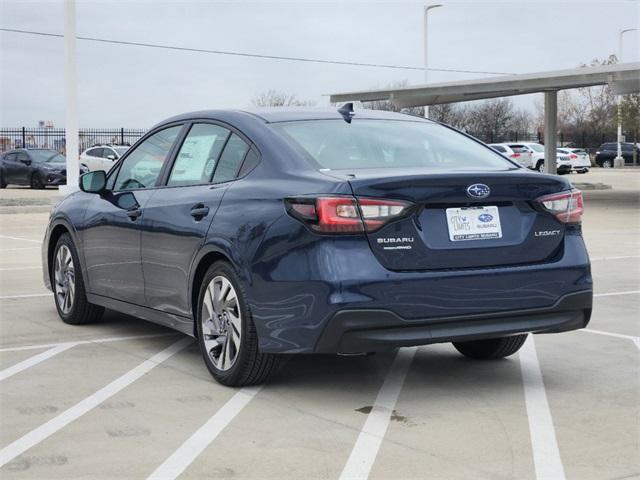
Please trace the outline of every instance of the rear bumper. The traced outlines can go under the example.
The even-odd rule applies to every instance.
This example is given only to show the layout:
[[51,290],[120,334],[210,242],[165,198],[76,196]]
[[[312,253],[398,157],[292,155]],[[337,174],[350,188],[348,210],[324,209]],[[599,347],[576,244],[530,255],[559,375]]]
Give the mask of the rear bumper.
[[592,290],[586,290],[565,295],[559,298],[555,304],[549,307],[459,316],[422,319],[406,319],[388,310],[342,310],[335,313],[328,323],[319,339],[315,349],[315,353],[357,353],[379,351],[398,347],[471,340],[513,335],[523,333],[554,333],[568,331],[586,327],[590,319],[592,307]]

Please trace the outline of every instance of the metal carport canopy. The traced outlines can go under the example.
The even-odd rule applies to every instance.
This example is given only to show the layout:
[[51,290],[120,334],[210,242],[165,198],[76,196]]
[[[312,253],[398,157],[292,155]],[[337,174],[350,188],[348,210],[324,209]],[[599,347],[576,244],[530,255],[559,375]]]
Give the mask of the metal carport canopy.
[[[557,135],[556,128],[557,104],[557,90],[589,87],[608,84],[617,95],[640,92],[640,62],[591,67],[494,77],[472,80],[442,83],[392,89],[373,90],[331,94],[329,99],[333,102],[389,100],[398,107],[423,106],[544,92],[545,96],[545,158],[556,158]],[[545,162],[545,171],[555,173],[555,162]]]

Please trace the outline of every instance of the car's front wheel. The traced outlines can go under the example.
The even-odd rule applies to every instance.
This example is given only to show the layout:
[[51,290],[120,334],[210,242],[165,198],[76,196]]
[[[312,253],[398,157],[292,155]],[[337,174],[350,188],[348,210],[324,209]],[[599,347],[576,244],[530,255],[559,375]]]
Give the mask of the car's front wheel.
[[45,187],[44,183],[41,178],[40,175],[36,172],[34,172],[31,177],[30,183],[30,187],[33,189],[44,189]]
[[2,172],[0,172],[0,189],[3,189],[7,187],[7,185],[4,173]]
[[522,334],[513,336],[462,342],[453,342],[454,347],[465,356],[476,359],[495,359],[507,357],[517,352],[526,341],[528,334]]
[[104,308],[88,302],[85,291],[85,286],[75,245],[69,234],[61,235],[54,250],[51,281],[57,310],[60,317],[65,323],[76,325],[84,324],[99,320],[104,312]]
[[613,161],[608,159],[607,160],[603,160],[601,166],[602,164],[602,168],[613,168]]
[[258,349],[258,335],[242,285],[231,265],[225,262],[216,262],[209,267],[200,288],[196,321],[198,341],[206,365],[211,374],[219,383],[230,386],[239,386],[262,383],[278,368],[280,356],[261,353]]

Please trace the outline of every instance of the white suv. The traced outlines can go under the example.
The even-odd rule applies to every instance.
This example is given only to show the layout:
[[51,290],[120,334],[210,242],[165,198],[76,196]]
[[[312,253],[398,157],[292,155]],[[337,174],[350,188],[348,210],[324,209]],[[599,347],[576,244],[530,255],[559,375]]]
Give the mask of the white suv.
[[532,162],[532,149],[531,149],[523,144],[515,143],[499,143],[495,144],[489,144],[489,146],[508,158],[527,168],[534,168],[534,164]]
[[90,171],[101,170],[108,172],[118,159],[128,150],[129,146],[100,145],[96,145],[85,150],[80,157],[80,162],[86,165]]
[[591,167],[591,163],[590,158],[588,154],[584,149],[576,148],[557,148],[558,154],[563,154],[568,155],[571,166],[571,170],[580,173],[587,173]]

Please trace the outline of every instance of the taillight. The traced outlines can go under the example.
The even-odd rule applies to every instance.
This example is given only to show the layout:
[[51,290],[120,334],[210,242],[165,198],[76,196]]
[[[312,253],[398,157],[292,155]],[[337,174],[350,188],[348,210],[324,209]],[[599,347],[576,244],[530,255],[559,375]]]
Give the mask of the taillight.
[[520,157],[520,154],[518,153],[514,153],[509,156],[512,158],[516,158]]
[[377,230],[390,221],[405,216],[412,204],[407,202],[392,200],[346,197],[298,197],[285,200],[287,212],[310,227],[313,231],[321,233],[353,233],[372,232]]
[[537,200],[544,206],[546,210],[553,214],[559,220],[564,223],[580,223],[584,210],[584,206],[582,194],[578,189],[573,190],[556,194],[549,195],[542,197]]
[[569,158],[574,159],[578,158],[576,154],[571,154],[570,153]]

